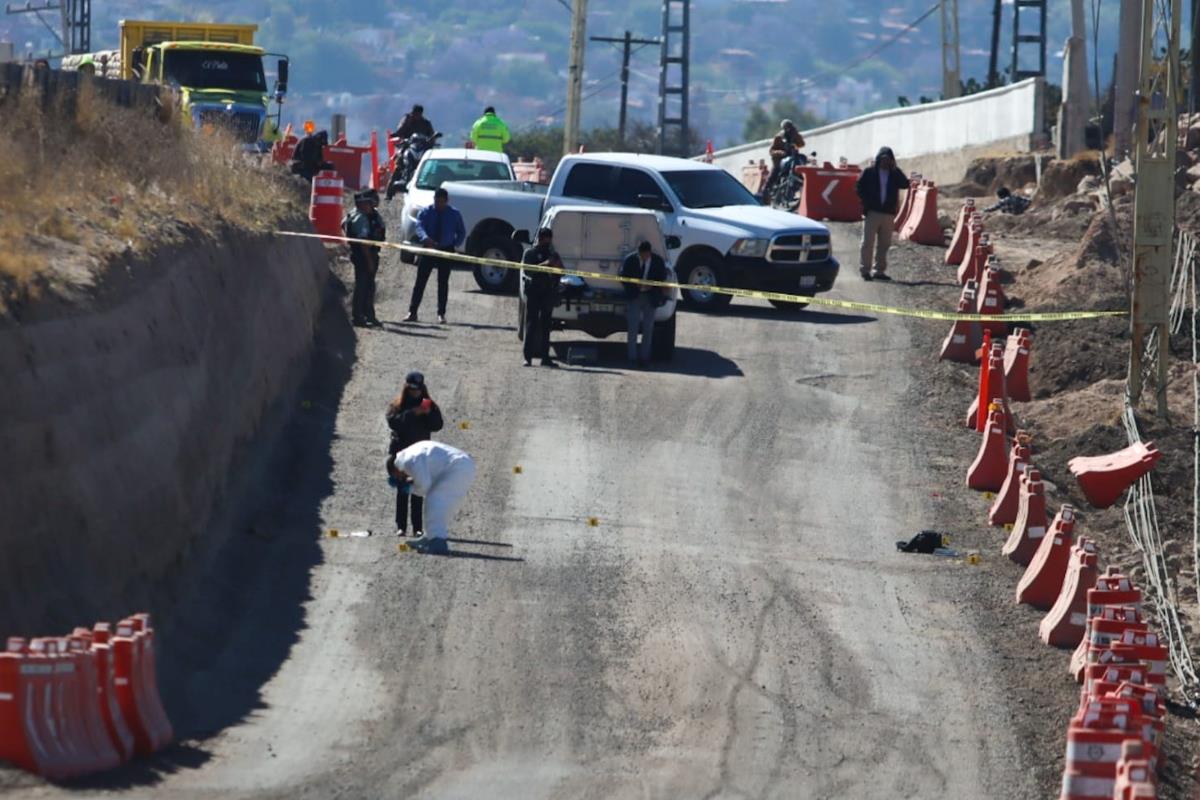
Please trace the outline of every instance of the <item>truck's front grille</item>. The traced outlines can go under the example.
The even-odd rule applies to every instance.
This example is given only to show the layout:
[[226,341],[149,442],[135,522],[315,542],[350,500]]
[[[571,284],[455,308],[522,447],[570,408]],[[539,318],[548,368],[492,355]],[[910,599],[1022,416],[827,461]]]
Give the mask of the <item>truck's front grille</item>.
[[252,111],[235,111],[231,113],[221,109],[203,109],[198,112],[200,125],[210,125],[223,127],[231,131],[240,142],[254,142],[258,140],[260,116]]
[[773,239],[767,255],[768,261],[779,263],[804,263],[825,261],[830,256],[830,236],[826,234],[800,234],[781,234]]

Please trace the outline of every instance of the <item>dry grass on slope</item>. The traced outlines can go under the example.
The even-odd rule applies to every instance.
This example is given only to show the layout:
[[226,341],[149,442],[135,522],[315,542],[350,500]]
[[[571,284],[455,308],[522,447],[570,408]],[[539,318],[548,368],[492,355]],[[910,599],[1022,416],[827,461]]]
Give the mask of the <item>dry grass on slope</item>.
[[69,113],[52,101],[44,105],[36,94],[27,92],[0,102],[0,140],[6,144],[0,166],[0,317],[65,285],[78,290],[99,281],[117,253],[137,253],[190,232],[214,231],[227,227],[264,231],[303,209],[293,178],[276,169],[249,159],[222,133],[198,133],[174,123],[161,123],[150,109],[120,107],[83,92]]

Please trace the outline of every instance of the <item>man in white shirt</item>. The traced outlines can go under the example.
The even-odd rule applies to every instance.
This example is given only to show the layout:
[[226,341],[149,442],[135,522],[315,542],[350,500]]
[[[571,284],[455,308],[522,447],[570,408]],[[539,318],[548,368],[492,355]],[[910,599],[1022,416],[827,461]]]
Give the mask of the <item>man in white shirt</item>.
[[475,463],[467,453],[444,443],[429,440],[418,442],[400,451],[389,463],[389,473],[401,486],[410,478],[411,493],[424,498],[425,535],[408,543],[409,547],[418,551],[436,554],[445,554],[449,552],[447,541],[449,525],[452,517],[461,505],[476,473]]

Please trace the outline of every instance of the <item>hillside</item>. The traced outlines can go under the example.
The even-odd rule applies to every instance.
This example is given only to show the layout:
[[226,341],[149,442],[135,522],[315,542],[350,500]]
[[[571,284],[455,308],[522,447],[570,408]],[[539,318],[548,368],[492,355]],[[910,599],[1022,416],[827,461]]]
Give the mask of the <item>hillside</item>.
[[[94,7],[93,46],[113,46],[118,18],[207,18],[258,22],[264,46],[293,57],[293,78],[286,117],[327,119],[334,110],[348,113],[356,136],[372,125],[392,124],[412,102],[424,101],[433,120],[453,139],[463,135],[484,104],[492,101],[515,128],[561,119],[570,14],[559,0],[525,0],[499,5],[450,0],[418,8],[401,0],[371,0],[350,4],[321,0],[215,0],[199,5],[173,0],[154,2],[100,1]],[[694,127],[719,146],[739,141],[749,105],[783,96],[795,98],[820,117],[832,120],[895,105],[898,97],[937,97],[941,90],[938,14],[932,14],[908,34],[904,27],[930,9],[927,0],[897,0],[883,5],[870,0],[845,0],[833,14],[818,0],[693,0],[692,113]],[[619,50],[610,44],[592,43],[588,47],[585,127],[615,124],[619,92]],[[628,28],[637,36],[657,36],[661,26],[661,5],[653,0],[613,0],[590,5],[588,35],[616,36]],[[990,2],[960,3],[962,77],[985,79],[991,23]],[[630,89],[631,117],[653,120],[657,106],[658,53],[652,46],[634,55]],[[0,40],[31,42],[37,51],[55,44],[33,17],[0,17]],[[1057,84],[1062,62],[1053,55],[1067,35],[1069,6],[1064,1],[1051,8],[1049,78]],[[1005,5],[1000,68],[1010,64],[1011,6]],[[1107,54],[1116,28],[1113,7],[1102,22],[1101,45]],[[889,38],[900,37],[876,57],[847,70]]]

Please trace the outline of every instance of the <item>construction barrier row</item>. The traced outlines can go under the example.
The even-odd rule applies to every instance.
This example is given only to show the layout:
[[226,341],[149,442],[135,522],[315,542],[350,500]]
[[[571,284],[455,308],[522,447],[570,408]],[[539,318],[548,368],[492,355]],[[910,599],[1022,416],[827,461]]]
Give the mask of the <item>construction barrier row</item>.
[[[324,146],[323,159],[332,165],[347,189],[354,191],[370,188],[378,189],[381,185],[381,177],[391,160],[391,143],[389,139],[389,158],[387,164],[381,163],[378,145],[378,133],[372,129],[370,143],[365,146],[349,145],[343,136],[333,143]],[[299,139],[288,127],[272,148],[271,157],[273,162],[282,166],[290,163]],[[368,159],[368,168],[364,169],[363,158]]]
[[76,628],[69,636],[34,638],[9,637],[0,659],[0,760],[53,780],[65,780],[111,769],[138,755],[149,755],[162,749],[173,740],[173,730],[160,700],[154,651],[154,634],[148,614],[137,614],[114,625],[102,622],[90,629]]
[[[1072,651],[1067,669],[1080,685],[1080,703],[1066,730],[1066,758],[1059,800],[1152,800],[1157,797],[1158,756],[1165,725],[1165,697],[1168,649],[1144,619],[1142,591],[1113,565],[1102,570],[1096,542],[1078,534],[1079,514],[1071,504],[1061,504],[1052,515],[1032,435],[1019,428],[1010,404],[1032,400],[1029,376],[1034,337],[1031,330],[990,323],[956,321],[941,348],[940,359],[979,366],[978,383],[965,419],[965,427],[981,436],[976,456],[966,471],[966,486],[994,494],[988,506],[987,523],[1007,530],[999,552],[1023,569],[1014,594],[1014,601],[1042,612],[1037,634],[1045,645]],[[984,315],[1001,314],[1006,303],[999,260],[971,199],[961,207],[945,259],[961,285],[957,309]],[[1106,509],[1153,468],[1162,455],[1151,442],[1110,454],[1072,459],[1069,466],[1090,506]],[[911,194],[901,214],[918,214],[919,194]]]

